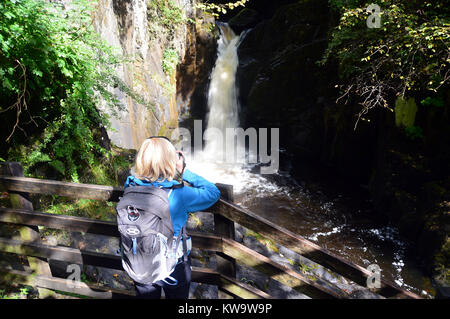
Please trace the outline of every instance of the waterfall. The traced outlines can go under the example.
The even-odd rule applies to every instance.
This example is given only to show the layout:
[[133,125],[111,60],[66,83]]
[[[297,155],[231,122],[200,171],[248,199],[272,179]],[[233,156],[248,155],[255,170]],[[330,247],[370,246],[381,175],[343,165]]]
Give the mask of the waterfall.
[[[278,186],[264,178],[264,176],[250,172],[253,166],[238,161],[238,152],[242,155],[245,151],[245,145],[238,144],[241,140],[233,138],[226,138],[227,128],[237,128],[239,124],[239,106],[236,82],[236,73],[239,61],[237,51],[240,43],[245,36],[246,31],[237,36],[227,24],[220,24],[220,37],[218,41],[218,53],[215,65],[211,73],[208,95],[208,114],[206,131],[204,136],[205,144],[202,152],[196,151],[195,157],[187,156],[187,168],[212,181],[233,185],[235,194],[244,193],[249,189],[262,195],[269,193],[278,193],[282,190]],[[231,152],[236,153],[235,162],[224,159]]]
[[223,161],[225,156],[225,152],[242,146],[235,145],[233,139],[225,139],[227,128],[237,128],[239,124],[238,111],[239,111],[238,98],[236,84],[236,73],[238,65],[238,58],[237,49],[240,43],[242,36],[237,36],[227,24],[220,24],[220,37],[218,41],[218,54],[216,62],[211,74],[208,96],[208,112],[207,128],[205,138],[204,156],[212,160],[219,161]]

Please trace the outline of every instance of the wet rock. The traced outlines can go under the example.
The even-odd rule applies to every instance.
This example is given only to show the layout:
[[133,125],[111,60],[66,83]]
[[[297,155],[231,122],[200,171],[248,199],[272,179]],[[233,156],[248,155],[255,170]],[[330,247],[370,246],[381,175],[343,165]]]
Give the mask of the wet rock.
[[378,299],[381,297],[375,295],[371,292],[366,289],[358,289],[351,292],[350,295],[352,299]]
[[434,283],[436,287],[436,294],[435,298],[438,299],[450,299],[450,285],[447,281],[447,283],[435,277]]
[[246,8],[244,8],[235,16],[228,21],[229,26],[231,27],[236,34],[240,34],[243,31],[250,28],[254,27],[262,18],[258,11],[252,9]]

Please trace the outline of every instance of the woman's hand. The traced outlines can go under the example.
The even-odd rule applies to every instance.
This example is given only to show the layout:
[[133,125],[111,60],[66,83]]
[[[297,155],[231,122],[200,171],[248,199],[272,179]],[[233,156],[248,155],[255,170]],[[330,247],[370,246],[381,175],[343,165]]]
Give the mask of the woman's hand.
[[177,151],[177,157],[176,168],[179,173],[182,174],[184,170],[185,165],[185,161],[183,152],[181,151]]

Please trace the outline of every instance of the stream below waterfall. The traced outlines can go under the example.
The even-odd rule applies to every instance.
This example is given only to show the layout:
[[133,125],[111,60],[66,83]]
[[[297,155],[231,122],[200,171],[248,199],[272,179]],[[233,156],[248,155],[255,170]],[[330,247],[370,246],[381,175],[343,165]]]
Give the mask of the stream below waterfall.
[[410,254],[410,248],[412,244],[400,236],[396,227],[375,222],[373,216],[375,212],[369,199],[360,194],[359,190],[353,191],[343,182],[321,182],[305,182],[297,181],[285,174],[278,174],[266,176],[251,172],[249,167],[231,168],[223,165],[191,161],[186,165],[189,169],[215,182],[233,185],[235,203],[311,241],[356,264],[367,268],[370,264],[377,264],[381,269],[382,277],[424,297],[431,297],[426,291],[429,287],[426,278],[419,269],[415,256]]

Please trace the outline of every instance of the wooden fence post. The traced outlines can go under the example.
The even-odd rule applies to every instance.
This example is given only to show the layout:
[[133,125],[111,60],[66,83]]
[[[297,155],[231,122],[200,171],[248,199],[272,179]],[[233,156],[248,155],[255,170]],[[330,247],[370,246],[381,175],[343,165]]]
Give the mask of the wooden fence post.
[[[214,230],[215,234],[221,237],[228,238],[234,240],[235,238],[235,226],[234,222],[227,218],[219,214],[214,214]],[[236,260],[220,252],[216,252],[217,264],[217,268],[216,268],[218,272],[232,278],[236,278]],[[220,189],[221,193],[221,197],[226,200],[232,202],[234,201],[233,189],[233,185],[221,184],[217,183],[216,186]],[[224,291],[219,287],[218,295],[219,299],[229,299],[234,297]]]
[[[9,192],[12,208],[18,208],[33,211],[33,205],[29,198],[29,194],[21,192]],[[47,259],[32,257],[27,257],[30,268],[37,274],[52,277],[51,271]],[[27,226],[23,225],[18,228],[22,241],[41,242],[38,226]],[[24,176],[22,164],[15,162],[4,162],[1,167],[1,174],[9,176],[23,177]],[[43,288],[38,288],[40,298],[46,298],[54,295],[54,291]]]

